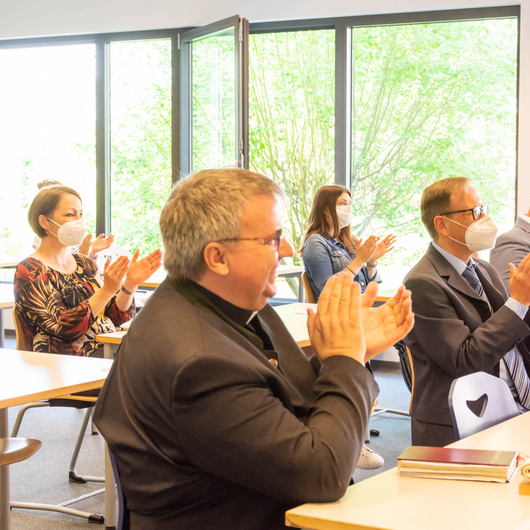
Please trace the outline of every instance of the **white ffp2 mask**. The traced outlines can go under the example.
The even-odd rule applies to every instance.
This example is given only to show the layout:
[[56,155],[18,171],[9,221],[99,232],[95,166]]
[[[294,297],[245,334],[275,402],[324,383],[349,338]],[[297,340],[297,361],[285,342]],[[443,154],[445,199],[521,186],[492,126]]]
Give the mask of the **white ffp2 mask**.
[[484,216],[467,227],[464,225],[444,216],[447,219],[457,224],[466,228],[465,237],[465,243],[457,240],[449,236],[451,240],[464,245],[472,252],[477,252],[489,249],[494,246],[497,232],[497,227],[492,219],[488,214]]
[[[48,220],[60,227],[59,228],[56,236],[61,244],[68,246],[77,246],[81,244],[85,236],[86,230],[83,219],[76,220],[67,222],[62,225],[60,225],[51,219],[48,218]],[[51,231],[50,233],[55,236]]]
[[352,218],[352,206],[347,205],[336,206],[336,210],[339,223],[339,228],[341,229],[351,224]]

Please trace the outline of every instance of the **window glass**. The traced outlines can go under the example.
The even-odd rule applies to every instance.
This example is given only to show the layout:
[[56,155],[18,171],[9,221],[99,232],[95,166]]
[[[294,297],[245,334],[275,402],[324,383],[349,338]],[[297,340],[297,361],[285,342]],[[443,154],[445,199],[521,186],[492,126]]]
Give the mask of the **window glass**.
[[490,204],[490,213],[502,232],[512,226],[514,217],[516,152],[517,19],[494,19],[441,23],[354,28],[352,36],[352,166],[351,183],[355,234],[361,238],[373,233],[380,235],[392,232],[399,236],[397,247],[381,261],[380,270],[384,284],[399,284],[408,270],[425,250],[430,239],[421,222],[419,204],[422,190],[436,180],[453,176],[468,176],[486,204]]
[[0,256],[25,257],[33,251],[32,245],[35,237],[28,224],[27,210],[37,191],[37,183],[47,179],[56,180],[75,189],[81,194],[88,230],[93,231],[95,227],[96,172],[95,167],[95,47],[91,45],[64,45],[60,46],[0,50],[0,70],[3,80],[0,84],[0,182],[3,191],[0,195]]
[[191,162],[192,172],[223,167],[238,167],[236,98],[237,92],[236,57],[234,29],[233,27],[208,36],[192,41],[191,78],[192,100]]
[[171,188],[171,42],[168,38],[155,40],[118,42],[111,43],[110,67],[111,163],[111,226],[118,246],[130,252],[139,247],[143,255],[161,246],[161,239],[158,222],[161,210],[167,199]]
[[[272,177],[286,193],[284,229],[295,250],[299,247],[307,222],[314,194],[320,186],[334,182],[335,46],[335,33],[331,30],[319,30],[257,34],[250,35],[249,48],[249,147],[250,169]],[[302,259],[295,255],[294,262],[300,264]]]

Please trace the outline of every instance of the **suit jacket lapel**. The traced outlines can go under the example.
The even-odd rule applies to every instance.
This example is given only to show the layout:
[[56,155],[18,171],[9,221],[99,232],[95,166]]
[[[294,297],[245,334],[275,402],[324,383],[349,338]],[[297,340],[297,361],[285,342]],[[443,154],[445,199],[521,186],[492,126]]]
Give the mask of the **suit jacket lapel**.
[[456,270],[431,244],[428,249],[426,255],[430,259],[440,276],[446,279],[448,284],[454,289],[460,292],[466,296],[482,302],[484,301],[469,285],[466,281]]

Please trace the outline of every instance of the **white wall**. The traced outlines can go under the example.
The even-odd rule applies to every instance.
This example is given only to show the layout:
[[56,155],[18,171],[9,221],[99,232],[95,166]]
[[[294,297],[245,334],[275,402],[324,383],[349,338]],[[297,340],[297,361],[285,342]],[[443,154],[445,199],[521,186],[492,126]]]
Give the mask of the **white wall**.
[[[0,39],[153,29],[206,24],[236,14],[254,21],[350,15],[355,15],[510,5],[518,2],[497,0],[374,0],[370,2],[354,0],[279,0],[258,1],[248,0],[197,0],[193,1],[167,0],[0,0]],[[518,183],[518,211],[527,211],[530,205],[530,0],[520,0],[521,10],[521,26],[519,138]]]

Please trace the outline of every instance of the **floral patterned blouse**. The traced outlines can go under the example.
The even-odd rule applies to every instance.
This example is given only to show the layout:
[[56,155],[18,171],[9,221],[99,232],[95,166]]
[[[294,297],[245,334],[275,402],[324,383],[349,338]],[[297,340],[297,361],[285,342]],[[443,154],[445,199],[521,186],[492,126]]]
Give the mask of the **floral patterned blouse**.
[[48,267],[41,261],[32,257],[27,258],[18,264],[15,275],[14,286],[16,309],[20,315],[24,335],[28,344],[32,346],[34,351],[81,356],[101,355],[103,345],[96,341],[96,335],[116,331],[117,327],[134,316],[135,310],[134,304],[126,311],[120,311],[116,304],[116,297],[112,298],[104,309],[94,319],[88,300],[100,287],[97,277],[97,267],[91,259],[81,254],[72,254],[78,264],[76,270],[71,274],[62,273]]

